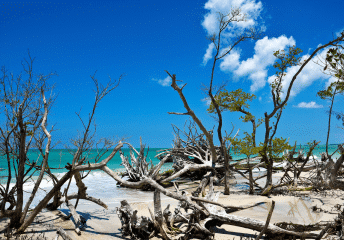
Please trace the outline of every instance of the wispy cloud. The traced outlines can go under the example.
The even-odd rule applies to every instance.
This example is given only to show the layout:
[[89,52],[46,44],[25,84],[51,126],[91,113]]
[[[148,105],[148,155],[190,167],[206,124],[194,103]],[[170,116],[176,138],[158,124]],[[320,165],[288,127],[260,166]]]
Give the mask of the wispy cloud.
[[210,11],[205,15],[203,20],[202,25],[210,36],[218,31],[218,12],[225,14],[230,13],[231,9],[240,7],[241,13],[246,15],[246,21],[236,22],[232,22],[234,23],[227,27],[227,31],[232,31],[236,28],[241,28],[241,30],[247,28],[251,27],[256,24],[257,19],[259,15],[262,10],[262,4],[260,1],[256,2],[256,0],[210,0],[205,4],[204,8]]
[[[205,5],[204,8],[210,11],[205,16],[202,24],[208,35],[211,35],[218,32],[219,26],[218,20],[219,16],[218,12],[225,14],[230,13],[232,9],[237,8],[241,8],[241,14],[246,15],[246,21],[236,22],[232,22],[222,34],[222,42],[230,42],[231,38],[235,37],[246,29],[250,28],[257,24],[257,20],[263,8],[260,1],[256,2],[256,0],[208,0]],[[210,44],[203,58],[203,64],[205,65],[211,57],[212,52],[214,47],[210,47]],[[265,29],[265,25],[261,24],[261,30]]]
[[292,107],[301,108],[323,108],[323,105],[318,105],[316,102],[312,101],[308,103],[306,102],[302,102],[295,106],[295,105]]
[[[322,67],[315,63],[320,59],[325,59],[328,48],[326,48],[319,53],[304,67],[302,71],[297,77],[293,85],[290,95],[291,97],[295,96],[318,80],[327,80],[326,86],[329,86],[331,82],[335,81],[335,79],[329,75],[324,74],[322,71]],[[294,66],[287,68],[286,73],[283,79],[282,86],[282,90],[284,93],[281,97],[283,98],[286,92],[293,77],[297,72],[301,66]],[[268,83],[272,83],[276,77],[275,75],[268,77]],[[306,54],[301,57],[301,62],[305,60],[311,55]]]
[[344,33],[344,28],[343,28],[334,34],[338,37],[340,36],[343,31]]
[[210,97],[206,97],[200,100],[205,103],[206,106],[210,106],[211,102],[211,101]]
[[203,65],[205,66],[207,63],[212,57],[213,52],[214,48],[215,47],[213,43],[210,43],[203,58]]
[[168,76],[164,79],[156,79],[154,78],[151,80],[155,81],[162,86],[166,87],[171,85],[172,80],[170,79],[172,78]]
[[251,92],[255,92],[264,87],[267,79],[268,67],[271,67],[275,63],[275,58],[272,53],[277,50],[284,49],[288,46],[295,45],[295,41],[292,36],[288,38],[283,35],[277,38],[271,38],[265,37],[257,41],[254,48],[254,55],[246,60],[240,61],[240,53],[238,50],[234,50],[224,58],[220,65],[220,69],[223,71],[232,71],[236,75],[240,77],[247,76],[252,82],[251,86],[250,88]]

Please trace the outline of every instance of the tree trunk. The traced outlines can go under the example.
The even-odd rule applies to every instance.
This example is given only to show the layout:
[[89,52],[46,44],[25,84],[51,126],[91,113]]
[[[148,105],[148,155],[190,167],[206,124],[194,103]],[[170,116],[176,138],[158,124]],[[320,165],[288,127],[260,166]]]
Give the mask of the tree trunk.
[[225,170],[225,182],[224,191],[224,195],[229,195],[230,193],[229,185],[230,175],[229,158],[228,154],[226,150],[224,150],[224,156],[225,162],[224,160]]
[[50,200],[55,194],[62,186],[65,182],[71,178],[73,174],[73,172],[69,171],[60,179],[54,187],[54,188],[50,190],[50,191],[40,202],[31,213],[29,216],[20,227],[17,232],[18,233],[23,233],[28,226],[32,223],[34,219],[41,210],[47,205]]
[[336,185],[335,184],[337,181],[338,172],[344,161],[344,149],[343,145],[338,145],[338,147],[340,151],[341,155],[339,159],[337,159],[336,163],[334,163],[330,172],[330,184]]
[[250,187],[249,194],[251,194],[251,196],[254,192],[254,184],[253,179],[252,168],[250,165],[249,170],[249,183]]
[[328,128],[327,136],[326,141],[326,153],[327,157],[329,157],[328,150],[328,146],[330,131],[331,121],[332,111],[334,100],[334,99],[336,92],[337,87],[336,86],[331,100],[331,104],[329,113]]
[[264,188],[262,192],[262,195],[268,195],[271,190],[272,186],[272,176],[273,164],[272,160],[268,159],[266,162],[267,174],[266,179],[266,183]]
[[18,171],[17,180],[17,200],[15,212],[14,216],[12,217],[10,221],[9,228],[13,228],[13,227],[17,228],[20,227],[20,221],[22,213],[23,203],[23,182],[25,166],[26,156],[26,128],[23,123],[22,114],[22,110],[20,106],[18,113],[18,119],[20,130],[20,136],[19,157]]

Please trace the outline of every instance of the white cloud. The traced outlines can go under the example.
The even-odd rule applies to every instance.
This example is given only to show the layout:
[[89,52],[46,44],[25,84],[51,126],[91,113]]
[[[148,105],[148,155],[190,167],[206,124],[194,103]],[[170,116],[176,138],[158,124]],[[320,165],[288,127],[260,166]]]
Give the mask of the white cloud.
[[[320,52],[310,61],[307,64],[299,74],[294,82],[290,95],[291,97],[295,96],[318,80],[327,80],[326,86],[329,86],[331,82],[336,81],[329,75],[327,75],[322,72],[322,67],[315,63],[320,59],[316,58],[320,56],[323,60],[325,58],[328,48],[326,48]],[[287,92],[290,83],[293,77],[297,72],[300,68],[300,66],[293,66],[286,69],[286,74],[283,78],[282,87],[283,94],[280,96],[283,98]],[[268,83],[272,83],[276,77],[275,75],[268,77]],[[301,57],[301,62],[307,59],[311,55],[307,54]]]
[[342,32],[344,32],[344,28],[343,28],[334,34],[338,37],[340,37]]
[[[262,9],[262,4],[260,1],[256,2],[256,0],[208,0],[205,5],[204,8],[210,11],[205,16],[202,24],[208,35],[212,35],[218,32],[219,26],[219,22],[218,20],[219,16],[219,12],[226,15],[230,13],[232,9],[239,8],[241,9],[241,16],[238,16],[238,18],[242,18],[242,16],[246,15],[246,20],[238,22],[234,21],[228,25],[227,29],[222,32],[221,42],[225,44],[229,44],[231,42],[231,38],[236,37],[236,35],[242,33],[246,29],[252,27],[257,24],[257,20]],[[215,46],[210,47],[210,44],[203,58],[203,64],[204,66],[211,57],[211,54]],[[265,26],[261,25],[261,29],[264,30]]]
[[273,65],[275,61],[275,57],[273,56],[273,52],[277,50],[284,49],[288,46],[295,45],[295,41],[292,37],[288,38],[285,36],[281,36],[277,38],[271,38],[265,37],[257,41],[254,48],[255,53],[254,53],[253,57],[246,60],[240,62],[240,52],[236,50],[231,51],[228,55],[224,57],[220,65],[220,69],[223,71],[233,71],[234,74],[241,77],[246,76],[253,82],[250,88],[251,92],[255,92],[264,87],[266,83],[267,73],[269,67]]
[[246,21],[237,22],[233,22],[232,26],[229,26],[228,31],[233,30],[233,28],[239,28],[243,29],[246,28],[251,27],[256,24],[256,21],[262,9],[262,4],[259,0],[256,4],[256,0],[210,0],[205,4],[204,8],[211,11],[205,15],[202,25],[210,36],[217,31],[218,27],[218,12],[225,14],[230,13],[231,9],[239,7],[242,14],[246,14]]
[[162,86],[167,87],[165,86],[170,86],[172,81],[170,76],[168,76],[164,79],[157,79],[153,78],[152,80],[158,82],[158,84],[160,84]]
[[203,65],[205,66],[207,63],[212,57],[213,52],[214,48],[215,47],[213,43],[210,43],[203,58]]
[[211,101],[210,97],[206,97],[200,100],[205,103],[206,106],[210,106],[211,102]]
[[325,85],[325,88],[328,88],[329,87],[331,83],[338,81],[338,78],[331,76],[328,80]]
[[[252,82],[250,88],[251,92],[255,92],[263,88],[267,83],[271,83],[276,79],[276,75],[268,76],[268,70],[271,69],[276,60],[273,54],[274,51],[281,50],[287,51],[289,47],[297,44],[292,36],[288,38],[283,35],[276,38],[271,38],[265,37],[257,41],[254,48],[254,53],[252,57],[245,60],[240,61],[241,51],[237,49],[233,50],[221,60],[220,67],[221,71],[228,71],[233,73],[234,78],[246,77]],[[242,13],[247,15],[247,22],[230,24],[223,34],[225,44],[231,43],[231,40],[235,33],[239,34],[244,30],[257,24],[257,20],[262,9],[262,3],[258,0],[208,0],[204,8],[210,11],[204,17],[202,25],[209,35],[218,31],[218,12],[229,13],[232,7],[240,7]],[[295,96],[318,80],[326,81],[326,86],[336,80],[332,77],[321,72],[321,66],[313,62],[317,60],[315,56],[303,69],[294,82],[290,95],[291,97]],[[282,87],[283,92],[281,97],[283,98],[292,79],[295,74],[300,68],[300,66],[292,66],[287,69],[283,78]],[[210,59],[210,53],[214,50],[208,47],[203,59],[203,65]],[[308,49],[309,54],[302,55],[301,61],[307,59],[312,52],[312,49]],[[318,53],[324,60],[328,48]],[[337,35],[344,30],[344,28],[336,33]],[[320,43],[317,47],[322,45]]]
[[232,50],[231,52],[224,57],[220,65],[220,69],[223,71],[228,71],[228,70],[232,71],[233,70],[239,66],[240,52],[241,51],[236,50]]
[[295,106],[293,107],[302,108],[323,108],[323,105],[318,105],[316,102],[312,101],[308,103],[304,102],[302,102]]

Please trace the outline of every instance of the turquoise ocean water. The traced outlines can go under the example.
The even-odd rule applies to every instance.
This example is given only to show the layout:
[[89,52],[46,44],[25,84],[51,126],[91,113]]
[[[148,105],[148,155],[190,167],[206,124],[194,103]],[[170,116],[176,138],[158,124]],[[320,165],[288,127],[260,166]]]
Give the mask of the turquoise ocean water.
[[[65,165],[72,162],[73,156],[71,153],[75,152],[75,150],[58,149],[54,149],[50,151],[48,163],[53,173],[61,173],[66,172]],[[108,167],[113,170],[120,171],[125,169],[121,165],[121,160],[118,152],[111,161],[108,163]],[[0,159],[0,168],[3,169],[0,173],[0,182],[3,183],[7,181],[7,178],[4,177],[8,175],[8,171],[7,162],[2,156]],[[160,161],[155,157],[159,150],[165,149],[163,148],[151,148],[148,152],[147,159],[152,160],[153,164],[157,164]],[[30,160],[38,160],[38,164],[43,160],[37,150],[30,150],[28,156]],[[313,152],[315,156],[320,157],[320,153],[325,151],[325,145],[319,145]],[[91,150],[88,156],[91,163],[94,162],[94,158],[97,154],[97,150]],[[337,148],[337,144],[332,144],[334,145],[329,145],[329,153],[333,153]],[[172,169],[172,163],[166,163],[162,169],[163,170]],[[234,160],[245,158],[245,155],[232,155]],[[124,155],[129,156],[129,149],[125,148],[122,148]],[[339,154],[338,152],[333,155],[334,159],[339,158]],[[105,158],[112,152],[110,151],[101,158],[101,160]],[[308,146],[302,146],[302,147],[306,153],[308,150]],[[38,170],[34,175],[34,176],[39,174]],[[297,151],[298,149],[301,147],[297,147]],[[147,155],[147,149],[146,152]],[[14,171],[14,169],[11,170]]]

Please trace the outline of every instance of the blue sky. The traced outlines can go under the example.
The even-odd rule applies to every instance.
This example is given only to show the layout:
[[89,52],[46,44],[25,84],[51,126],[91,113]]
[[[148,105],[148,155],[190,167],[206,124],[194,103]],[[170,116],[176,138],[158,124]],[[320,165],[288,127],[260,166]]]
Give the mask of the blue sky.
[[[255,26],[265,30],[261,40],[241,43],[229,56],[218,63],[215,75],[215,85],[228,80],[227,89],[231,91],[241,87],[246,92],[254,93],[258,98],[251,103],[250,111],[258,118],[262,118],[265,111],[271,112],[273,106],[268,82],[272,80],[275,71],[272,66],[274,62],[273,51],[284,49],[294,44],[303,50],[301,56],[306,57],[320,44],[325,44],[330,41],[340,32],[344,30],[342,11],[344,4],[341,0],[320,1],[226,0],[192,1],[149,1],[119,0],[115,1],[92,1],[0,2],[0,64],[15,74],[22,72],[21,61],[27,57],[27,49],[35,59],[34,72],[46,74],[52,71],[59,74],[51,79],[51,83],[57,83],[54,92],[59,96],[49,118],[50,123],[56,124],[56,130],[53,134],[53,140],[65,143],[82,129],[82,125],[75,113],[80,111],[85,120],[94,100],[93,85],[90,76],[97,72],[96,77],[103,83],[107,82],[109,76],[116,80],[121,74],[125,74],[119,86],[100,103],[96,114],[97,136],[115,138],[130,137],[129,141],[135,146],[139,146],[139,136],[150,147],[171,147],[173,136],[171,124],[182,127],[189,117],[170,115],[166,112],[184,112],[183,105],[177,93],[169,86],[170,80],[164,70],[168,71],[187,84],[183,91],[190,106],[208,129],[217,124],[206,111],[207,107],[201,84],[209,84],[212,64],[210,43],[205,37],[216,28],[216,12],[228,13],[232,6],[241,7],[243,13],[247,14],[247,21],[236,25],[227,31],[226,40],[230,43],[233,30],[237,32],[247,27]],[[328,102],[316,97],[316,93],[334,79],[322,73],[319,66],[312,62],[304,70],[294,84],[292,97],[283,113],[276,136],[290,137],[290,141],[303,144],[316,139],[324,144],[326,140]],[[251,130],[251,124],[243,123],[239,120],[240,114],[227,112],[224,115],[224,129],[230,131],[233,123],[236,131],[240,127],[240,133]],[[344,138],[344,130],[339,129],[340,122],[333,120],[333,130],[330,137],[330,143],[342,142]],[[343,111],[343,97],[338,97],[333,107],[337,111]],[[258,130],[258,141],[263,139],[264,130],[262,125]],[[296,69],[289,69],[286,78],[287,83],[292,73]]]

